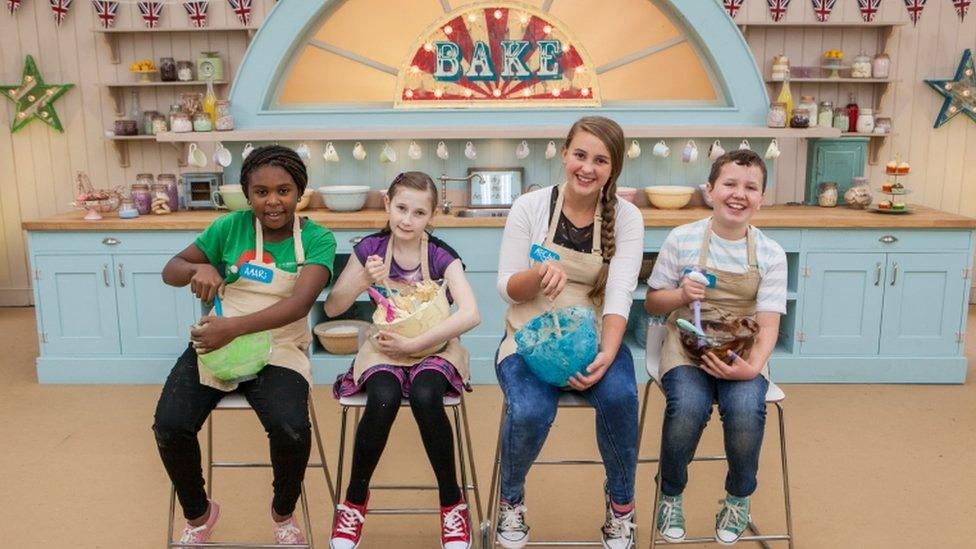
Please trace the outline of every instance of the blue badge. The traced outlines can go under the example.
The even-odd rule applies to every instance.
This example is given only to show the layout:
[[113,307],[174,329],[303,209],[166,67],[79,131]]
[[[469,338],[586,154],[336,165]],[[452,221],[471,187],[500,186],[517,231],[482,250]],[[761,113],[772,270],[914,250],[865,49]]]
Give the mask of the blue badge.
[[538,244],[533,244],[529,253],[530,258],[540,263],[549,260],[554,260],[558,261],[560,258],[559,254]]
[[696,267],[685,267],[682,272],[682,278],[692,272],[695,271],[699,272],[705,276],[708,281],[707,288],[715,288],[717,280],[715,275],[702,270]]
[[267,284],[271,284],[273,277],[273,272],[271,269],[255,265],[248,263],[246,263],[239,268],[239,276],[243,278]]

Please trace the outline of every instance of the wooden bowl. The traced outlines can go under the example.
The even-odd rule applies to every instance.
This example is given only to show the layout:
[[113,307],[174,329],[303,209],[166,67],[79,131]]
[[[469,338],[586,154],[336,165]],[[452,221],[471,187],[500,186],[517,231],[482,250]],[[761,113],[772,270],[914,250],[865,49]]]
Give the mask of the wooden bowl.
[[364,321],[356,320],[335,320],[320,323],[315,326],[313,331],[327,352],[337,355],[345,355],[354,354],[358,351],[360,334],[369,328],[370,324]]
[[728,363],[730,359],[727,354],[731,350],[741,357],[752,347],[755,337],[759,330],[758,322],[751,318],[745,317],[740,317],[725,321],[702,321],[702,330],[714,341],[715,345],[708,345],[698,348],[698,337],[683,330],[679,331],[681,344],[687,354],[697,362],[701,362],[704,354],[711,351],[720,359]]

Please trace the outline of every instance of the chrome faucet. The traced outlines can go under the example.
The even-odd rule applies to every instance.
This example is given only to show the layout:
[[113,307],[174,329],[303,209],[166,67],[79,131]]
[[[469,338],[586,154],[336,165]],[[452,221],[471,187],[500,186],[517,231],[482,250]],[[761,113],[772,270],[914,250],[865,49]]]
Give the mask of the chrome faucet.
[[463,177],[448,176],[447,174],[442,173],[439,177],[441,188],[441,209],[444,214],[450,213],[453,203],[447,199],[447,181],[463,181],[472,182],[476,177],[482,184],[484,180],[480,173],[473,173]]

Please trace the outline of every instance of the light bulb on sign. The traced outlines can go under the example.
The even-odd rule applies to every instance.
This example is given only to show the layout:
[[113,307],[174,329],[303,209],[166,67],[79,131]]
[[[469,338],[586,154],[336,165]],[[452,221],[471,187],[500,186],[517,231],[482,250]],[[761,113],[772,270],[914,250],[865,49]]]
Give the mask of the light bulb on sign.
[[527,24],[529,20],[528,15],[527,15],[523,13],[519,16],[519,20],[520,24],[524,25],[528,25]]
[[468,98],[472,97],[473,95],[473,94],[472,90],[469,89],[465,89],[464,92],[464,96]]
[[551,93],[553,97],[559,97],[561,94],[561,89],[557,87],[552,90]]
[[413,98],[414,94],[413,90],[411,89],[407,89],[405,92],[405,96],[408,98]]
[[416,65],[412,65],[410,68],[410,72],[413,74],[415,74],[419,73],[420,70],[418,66]]
[[565,43],[561,45],[561,50],[563,53],[567,53],[568,52],[570,48],[569,44],[565,44]]
[[443,90],[440,88],[436,88],[434,91],[434,96],[437,98],[441,98],[443,94]]
[[452,34],[453,30],[451,26],[445,26],[443,29],[444,34],[448,35]]
[[492,91],[492,95],[497,98],[501,96],[501,90],[496,88]]
[[543,27],[543,32],[548,35],[552,33],[552,26],[548,24]]
[[523,95],[524,97],[528,97],[531,95],[531,91],[530,88],[527,88],[523,89]]
[[467,17],[468,21],[473,23],[474,22],[476,21],[477,17],[478,16],[474,13],[470,13]]
[[432,44],[428,42],[423,45],[423,49],[427,52],[432,52],[434,48]]
[[583,97],[588,97],[590,94],[590,89],[586,87],[585,87],[581,89],[581,95],[585,96]]
[[500,20],[502,18],[503,14],[501,10],[496,9],[495,11],[494,9],[493,15],[496,20]]

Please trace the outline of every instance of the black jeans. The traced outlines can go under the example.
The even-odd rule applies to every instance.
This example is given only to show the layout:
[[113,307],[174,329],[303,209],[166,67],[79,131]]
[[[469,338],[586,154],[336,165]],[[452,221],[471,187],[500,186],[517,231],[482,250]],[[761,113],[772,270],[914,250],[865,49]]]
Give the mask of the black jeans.
[[[178,360],[166,381],[156,408],[153,429],[161,458],[178,496],[185,518],[192,520],[205,514],[209,505],[202,471],[200,445],[197,436],[207,417],[226,393],[200,383],[196,351],[190,346]],[[278,515],[287,516],[293,512],[300,493],[310,453],[311,429],[308,411],[309,385],[301,375],[289,369],[268,364],[255,379],[241,383],[238,389],[256,412],[269,437],[274,493],[272,508]]]

